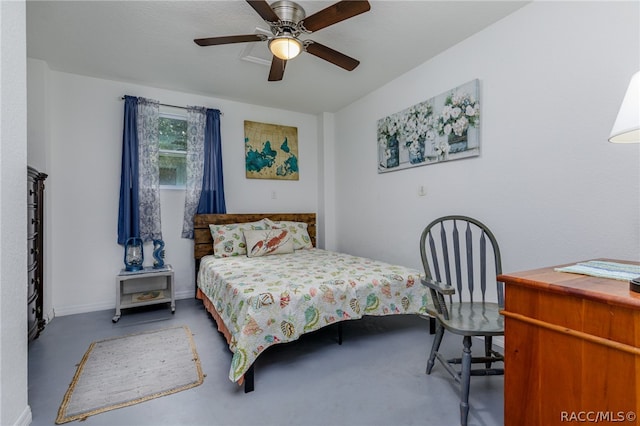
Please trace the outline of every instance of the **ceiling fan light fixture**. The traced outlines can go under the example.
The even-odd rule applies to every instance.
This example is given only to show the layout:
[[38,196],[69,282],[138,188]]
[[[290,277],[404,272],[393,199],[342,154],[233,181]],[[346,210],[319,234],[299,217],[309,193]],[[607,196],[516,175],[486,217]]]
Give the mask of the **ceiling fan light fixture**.
[[273,55],[283,60],[289,60],[294,58],[299,55],[303,48],[302,43],[296,38],[290,35],[281,35],[276,37],[269,41],[269,48]]
[[307,17],[303,8],[292,0],[277,0],[269,4],[267,0],[245,0],[268,25],[272,35],[258,34],[252,34],[229,36],[222,36],[194,39],[195,43],[200,46],[207,46],[264,41],[268,41],[268,47],[273,56],[269,73],[268,81],[281,81],[283,76],[285,67],[287,61],[296,57],[303,51],[342,68],[350,72],[359,65],[359,61],[335,50],[314,41],[306,39],[302,41],[298,38],[303,33],[308,34],[312,33],[370,10],[369,1],[365,0],[351,1],[341,0]]

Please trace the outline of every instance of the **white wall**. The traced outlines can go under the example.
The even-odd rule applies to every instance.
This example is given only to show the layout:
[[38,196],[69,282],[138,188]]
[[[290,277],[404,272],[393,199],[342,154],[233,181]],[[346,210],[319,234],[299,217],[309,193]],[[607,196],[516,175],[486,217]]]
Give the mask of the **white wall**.
[[26,312],[27,284],[27,235],[25,218],[26,206],[27,116],[26,73],[26,38],[25,3],[21,1],[0,2],[0,230],[0,308],[0,414],[0,425],[27,425],[32,421],[27,396],[27,318]]
[[320,172],[318,184],[318,207],[319,213],[317,219],[317,235],[316,246],[329,250],[335,250],[335,245],[336,239],[335,232],[335,204],[334,200],[335,192],[335,174],[333,169],[335,154],[335,123],[333,114],[329,113],[324,113],[318,116],[318,124],[319,136],[318,167]]
[[[120,98],[125,94],[156,99],[163,103],[175,105],[198,105],[220,109],[224,114],[221,121],[224,179],[227,211],[235,213],[292,211],[318,212],[317,120],[315,116],[119,82],[86,77],[51,70],[43,73],[30,73],[30,77],[43,78],[47,81],[29,81],[29,87],[44,86],[47,94],[49,149],[47,190],[48,204],[47,218],[50,249],[47,253],[50,270],[46,281],[53,291],[48,303],[48,314],[63,315],[115,307],[115,276],[123,265],[123,250],[116,242],[122,135],[123,103]],[[245,179],[243,120],[250,120],[298,127],[300,181],[285,181]],[[166,244],[166,262],[172,264],[176,272],[176,297],[194,297],[193,241],[180,238],[184,200],[184,190],[161,190],[163,238]],[[145,247],[145,264],[152,264],[151,245]],[[29,60],[30,68],[43,69],[35,60]],[[277,198],[271,199],[274,190]]]
[[27,161],[29,165],[41,171],[48,169],[48,160],[49,156],[48,147],[49,136],[48,131],[49,127],[48,116],[49,118],[48,103],[48,82],[49,68],[46,62],[28,59],[27,62],[27,79],[28,83],[27,92],[27,138],[28,142],[27,149]]
[[[482,220],[495,232],[501,246],[504,272],[514,271],[602,257],[640,260],[640,145],[613,144],[606,142],[631,75],[640,68],[640,4],[636,2],[534,2],[335,114],[336,134],[335,188],[338,249],[421,269],[419,254],[419,234],[431,220],[445,214],[466,214]],[[477,78],[481,81],[481,156],[472,158],[381,174],[377,174],[376,120]],[[419,198],[417,191],[419,186],[425,185],[428,195]]]

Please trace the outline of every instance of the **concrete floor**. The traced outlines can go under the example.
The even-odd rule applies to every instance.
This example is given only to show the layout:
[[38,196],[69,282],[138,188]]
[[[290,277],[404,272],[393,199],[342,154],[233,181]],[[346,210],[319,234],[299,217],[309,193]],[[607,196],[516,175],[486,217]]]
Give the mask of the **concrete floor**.
[[[63,397],[79,363],[91,342],[107,338],[174,326],[187,325],[193,333],[205,377],[201,386],[132,406],[89,417],[82,426],[239,425],[307,426],[411,425],[450,426],[459,424],[459,394],[455,382],[437,363],[431,376],[424,373],[433,336],[428,333],[428,321],[415,316],[368,317],[343,323],[343,345],[337,345],[335,328],[329,327],[303,337],[295,342],[272,347],[259,357],[255,365],[255,391],[248,394],[228,379],[231,354],[224,339],[198,300],[178,300],[175,315],[162,305],[141,310],[126,310],[118,323],[112,324],[113,310],[88,313],[54,318],[29,348],[29,400],[34,426],[53,425]],[[471,378],[469,425],[495,426],[503,424],[503,376]],[[463,339],[446,333],[440,350],[452,357],[460,356]],[[483,351],[482,341],[474,341],[474,350]]]

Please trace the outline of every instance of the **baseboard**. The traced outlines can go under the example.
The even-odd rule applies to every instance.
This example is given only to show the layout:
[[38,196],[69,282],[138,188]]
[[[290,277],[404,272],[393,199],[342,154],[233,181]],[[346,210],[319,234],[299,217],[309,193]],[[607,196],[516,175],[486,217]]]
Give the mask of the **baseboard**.
[[[78,314],[106,310],[115,310],[115,305],[112,303],[95,303],[97,304],[75,305],[63,307],[56,307],[54,311],[55,313],[51,319],[54,317],[64,316]],[[190,290],[175,292],[175,300],[190,299],[194,298],[194,291]]]
[[29,405],[27,405],[23,411],[14,424],[14,426],[29,426],[32,422],[32,413]]
[[55,317],[71,315],[92,312],[111,309],[115,309],[115,305],[112,303],[94,303],[96,304],[78,305],[73,305],[55,308]]
[[52,311],[47,312],[44,316],[46,323],[49,323],[55,316],[55,310],[53,309],[50,310]]
[[176,300],[187,299],[192,299],[194,298],[195,290],[184,290],[180,291],[176,291],[175,296]]

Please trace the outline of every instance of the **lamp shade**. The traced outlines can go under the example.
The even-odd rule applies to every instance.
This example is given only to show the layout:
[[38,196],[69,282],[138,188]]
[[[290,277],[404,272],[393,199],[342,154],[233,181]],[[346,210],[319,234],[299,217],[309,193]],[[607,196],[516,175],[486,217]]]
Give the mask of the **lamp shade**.
[[269,43],[269,48],[272,53],[277,57],[284,60],[288,60],[296,57],[300,53],[302,49],[302,45],[300,41],[294,37],[288,36],[283,36],[272,39]]
[[609,138],[609,142],[620,143],[640,143],[640,70],[632,78],[624,98]]

